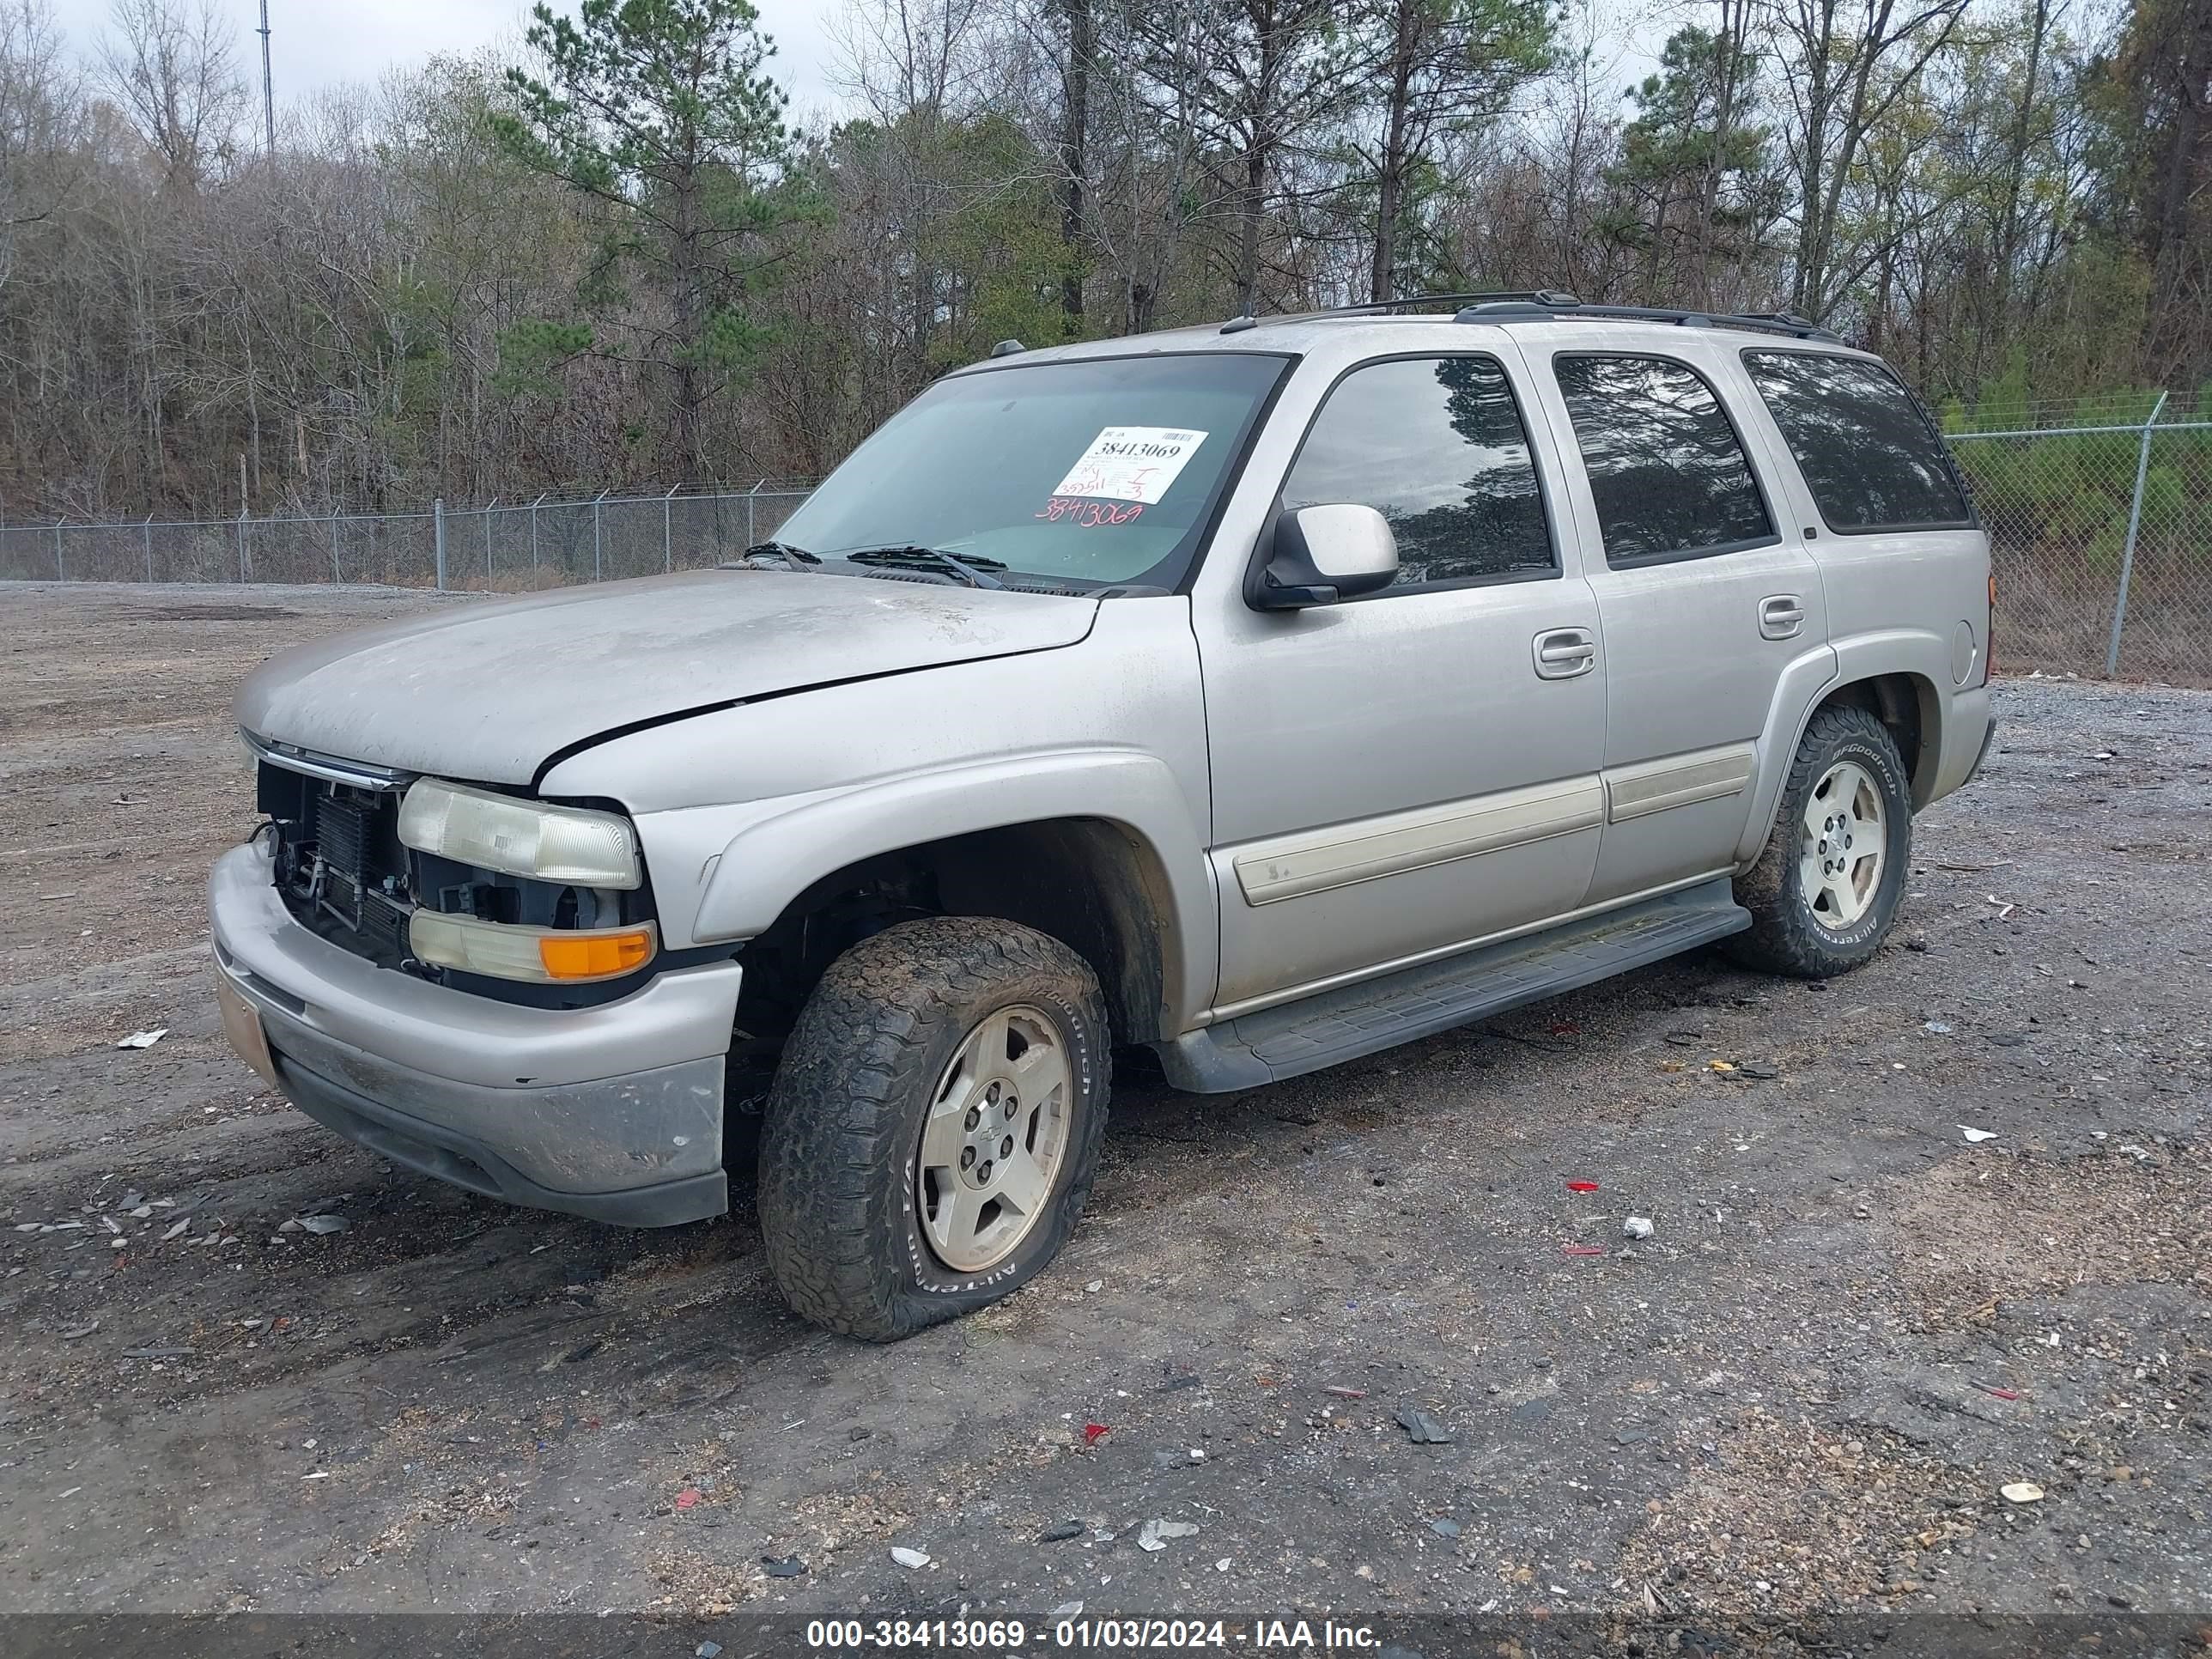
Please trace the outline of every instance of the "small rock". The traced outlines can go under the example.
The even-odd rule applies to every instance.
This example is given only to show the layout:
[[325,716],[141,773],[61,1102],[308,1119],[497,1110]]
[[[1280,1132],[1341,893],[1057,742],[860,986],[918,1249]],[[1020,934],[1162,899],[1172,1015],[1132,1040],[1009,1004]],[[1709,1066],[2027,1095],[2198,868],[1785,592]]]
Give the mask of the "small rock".
[[1950,1035],[1954,1029],[1950,1023],[1939,1019],[1929,1019],[1923,1024],[1923,1030],[1932,1034],[1942,1035]]
[[1080,1520],[1071,1519],[1049,1525],[1039,1534],[1036,1541],[1041,1544],[1065,1541],[1080,1536],[1085,1529],[1084,1523]]
[[1399,1408],[1395,1419],[1407,1433],[1412,1443],[1417,1444],[1449,1444],[1454,1443],[1454,1436],[1437,1419],[1419,1407],[1408,1406]]
[[2044,1489],[2040,1486],[2032,1482],[2021,1481],[2006,1484],[2000,1488],[2001,1495],[2009,1502],[2017,1504],[2026,1504],[2041,1501],[2045,1496]]
[[343,1217],[328,1214],[318,1214],[300,1218],[300,1224],[307,1232],[318,1235],[335,1234],[349,1230],[349,1223]]
[[910,1570],[918,1570],[929,1565],[931,1559],[925,1552],[903,1547],[893,1547],[890,1553],[894,1562]]
[[1428,1523],[1430,1529],[1439,1536],[1449,1538],[1457,1538],[1461,1534],[1462,1528],[1457,1522],[1446,1516],[1431,1519]]
[[1073,1619],[1082,1613],[1085,1604],[1081,1600],[1076,1600],[1057,1605],[1048,1613],[1048,1617],[1055,1620]]
[[695,1650],[695,1659],[717,1659],[722,1650],[720,1644],[711,1640],[701,1641]]
[[797,1557],[776,1558],[763,1555],[761,1559],[767,1575],[771,1577],[793,1577],[807,1572],[806,1565]]
[[1624,1219],[1622,1231],[1625,1237],[1637,1240],[1647,1239],[1653,1236],[1654,1224],[1650,1218],[1632,1215]]

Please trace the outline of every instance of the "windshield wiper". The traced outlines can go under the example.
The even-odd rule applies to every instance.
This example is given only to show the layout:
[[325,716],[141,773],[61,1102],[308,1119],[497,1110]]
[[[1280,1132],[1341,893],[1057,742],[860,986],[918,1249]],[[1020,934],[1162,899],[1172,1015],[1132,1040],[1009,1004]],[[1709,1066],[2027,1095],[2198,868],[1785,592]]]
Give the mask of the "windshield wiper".
[[935,548],[915,544],[894,544],[848,550],[831,556],[854,564],[918,567],[946,570],[969,587],[1002,589],[1006,585],[986,572],[1007,568],[1003,562],[979,556],[969,562]]
[[740,560],[718,565],[719,568],[763,568],[760,560],[780,559],[786,568],[795,570],[817,568],[823,562],[819,556],[805,550],[770,539],[748,547]]

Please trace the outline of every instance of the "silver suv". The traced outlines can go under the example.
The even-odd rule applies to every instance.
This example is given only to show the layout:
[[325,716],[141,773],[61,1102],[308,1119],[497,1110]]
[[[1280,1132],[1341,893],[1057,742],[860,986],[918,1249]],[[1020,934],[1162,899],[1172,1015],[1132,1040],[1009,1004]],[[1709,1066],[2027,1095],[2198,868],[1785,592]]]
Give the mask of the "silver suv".
[[1544,295],[1475,296],[1453,316],[1372,311],[1260,320],[1032,352],[1012,343],[935,384],[871,437],[769,543],[716,569],[471,606],[298,649],[257,672],[237,704],[267,823],[212,873],[212,910],[222,1014],[237,1048],[311,1116],[403,1165],[509,1201],[646,1226],[722,1213],[729,1161],[757,1146],[766,1258],[793,1306],[837,1331],[888,1340],[1000,1298],[1043,1269],[1076,1224],[1095,1176],[1115,1047],[1148,1046],[1178,1087],[1216,1092],[1266,1085],[1716,941],[1747,964],[1820,977],[1868,961],[1893,922],[1916,811],[1968,781],[1989,744],[1989,561],[1969,499],[1924,411],[1882,363],[1796,319],[1634,312]]

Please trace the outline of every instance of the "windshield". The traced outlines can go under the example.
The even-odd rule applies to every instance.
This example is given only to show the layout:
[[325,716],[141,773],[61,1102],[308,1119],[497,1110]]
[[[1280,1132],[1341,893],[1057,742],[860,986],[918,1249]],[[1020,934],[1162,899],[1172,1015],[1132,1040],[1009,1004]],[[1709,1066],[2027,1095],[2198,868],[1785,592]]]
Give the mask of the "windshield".
[[880,557],[881,550],[933,549],[994,574],[1009,586],[1036,583],[1173,586],[1188,567],[1231,462],[1287,360],[1270,355],[1224,352],[1043,363],[951,377],[932,386],[863,443],[777,532],[779,542],[833,562],[848,554],[878,552],[869,567],[927,570],[929,561]]

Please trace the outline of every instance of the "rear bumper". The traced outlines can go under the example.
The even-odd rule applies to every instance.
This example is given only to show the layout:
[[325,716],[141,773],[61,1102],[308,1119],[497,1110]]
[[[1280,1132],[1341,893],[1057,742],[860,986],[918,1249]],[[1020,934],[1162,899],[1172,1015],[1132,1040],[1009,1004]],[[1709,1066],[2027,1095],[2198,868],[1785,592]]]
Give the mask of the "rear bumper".
[[268,858],[256,848],[240,848],[217,862],[209,890],[217,969],[226,988],[258,1017],[282,1091],[309,1116],[404,1166],[507,1201],[631,1225],[668,1225],[723,1212],[728,1203],[721,1158],[723,1077],[741,971],[733,962],[661,974],[629,998],[585,1010],[552,1011],[509,1006],[375,967],[301,927],[276,895]]
[[1997,725],[1993,714],[1988,720],[1979,748],[1963,782],[1970,782],[1978,775],[1992,746]]
[[1950,694],[1949,708],[1942,726],[1943,740],[1933,789],[1923,806],[1964,786],[1978,770],[1988,753],[1995,730],[1988,686],[1956,690]]

